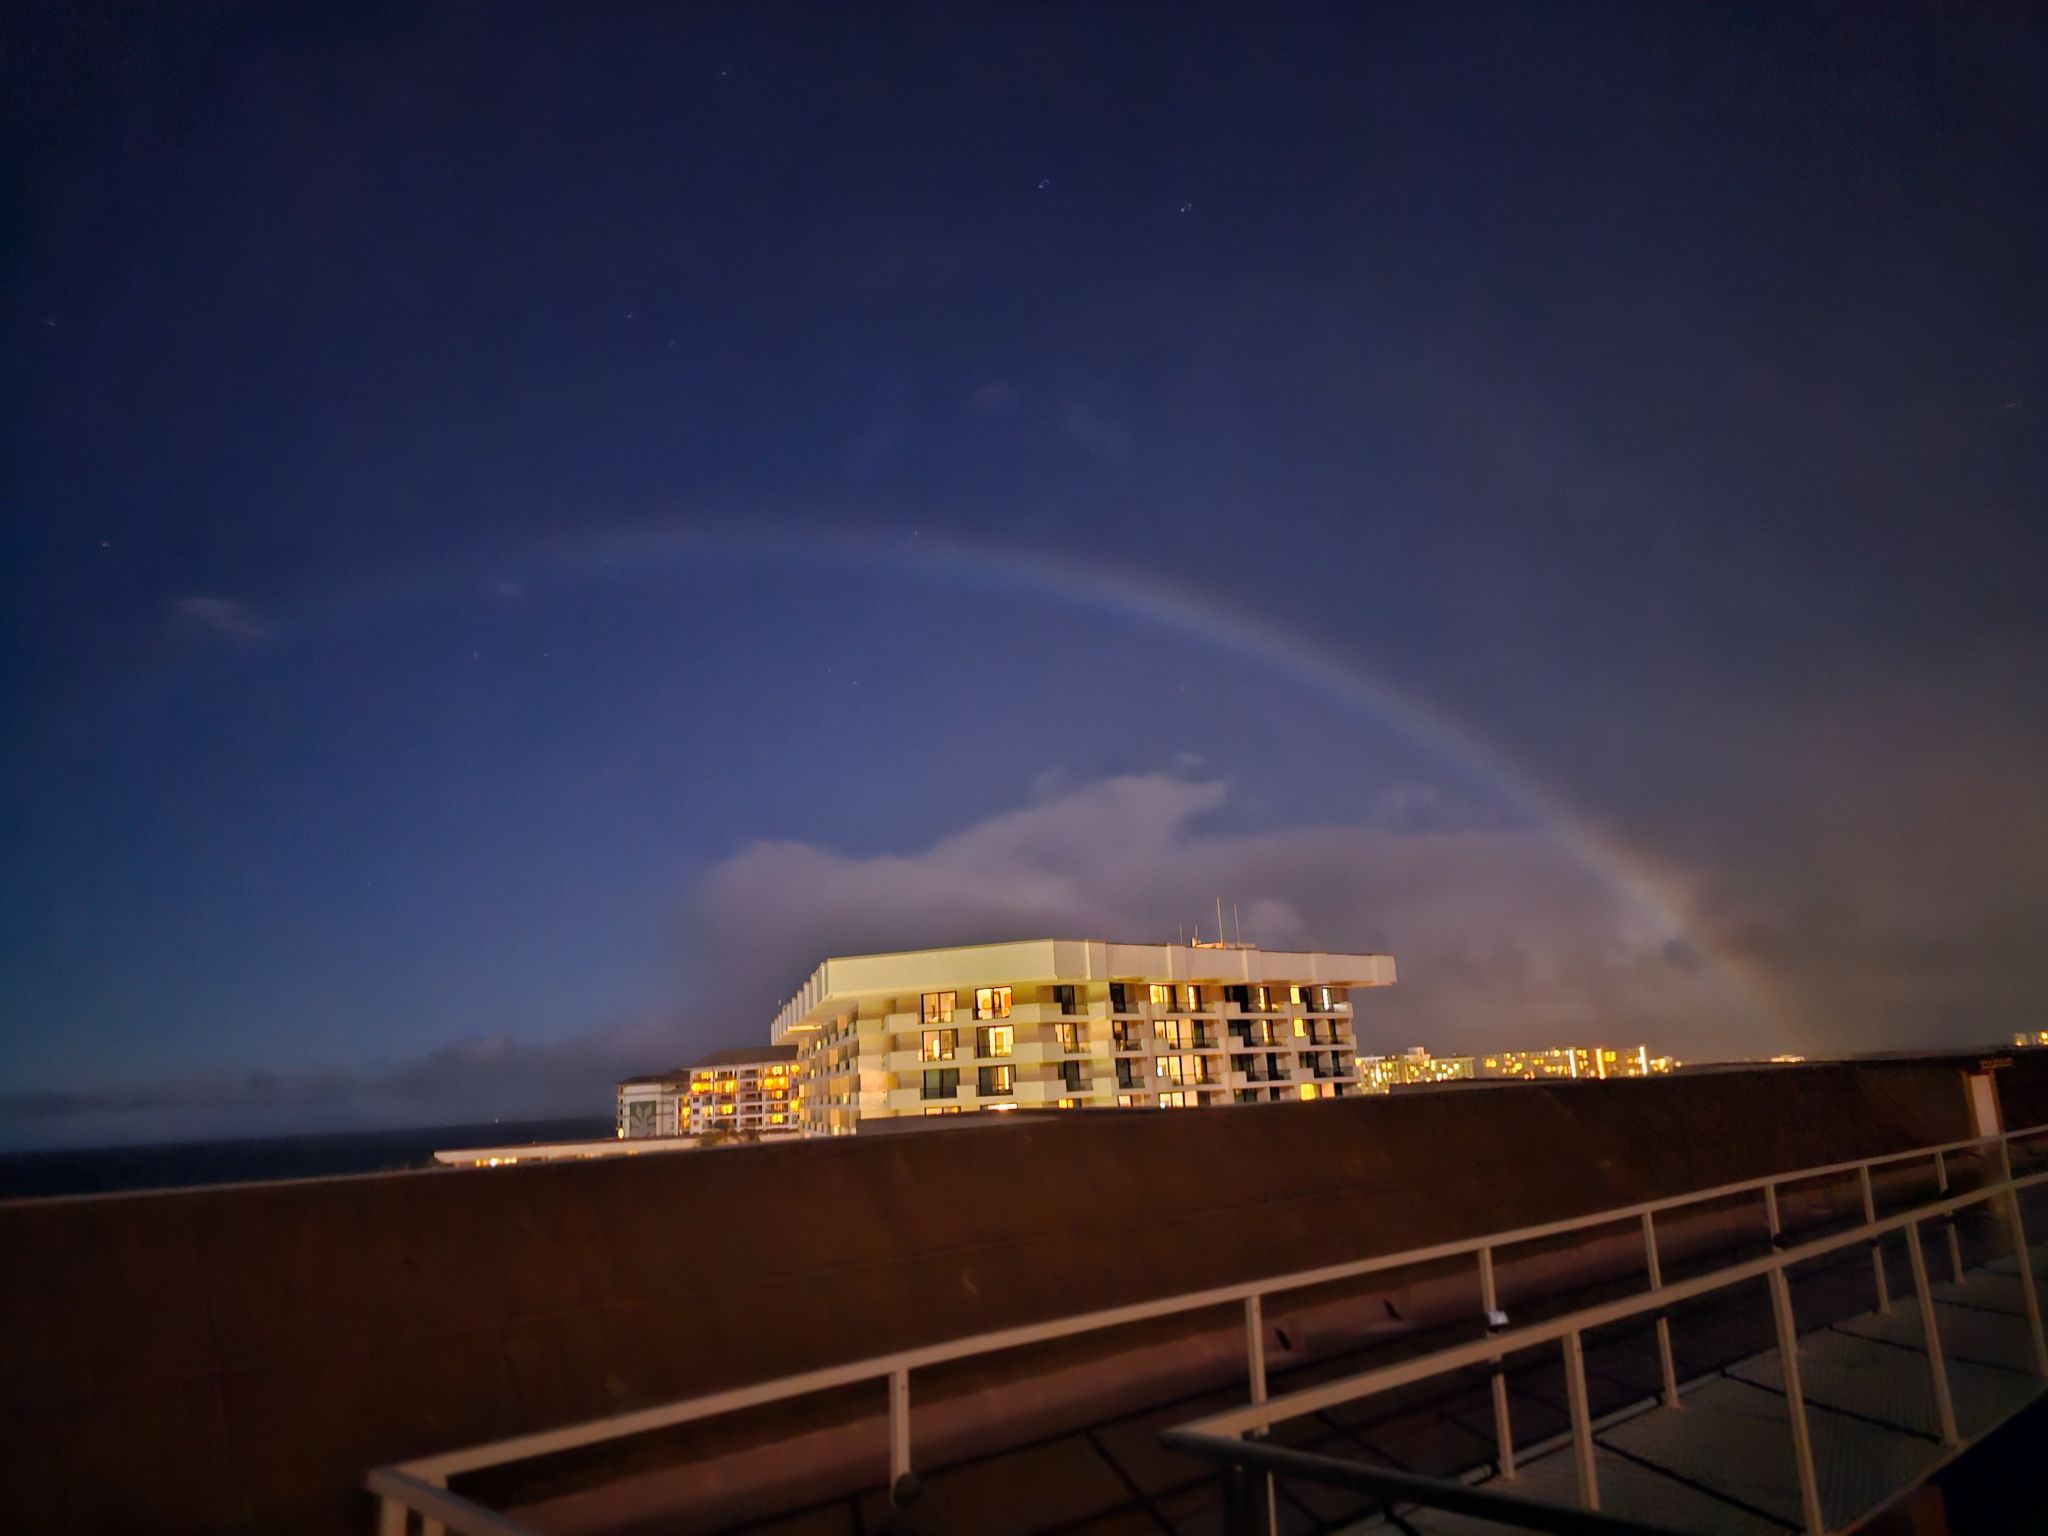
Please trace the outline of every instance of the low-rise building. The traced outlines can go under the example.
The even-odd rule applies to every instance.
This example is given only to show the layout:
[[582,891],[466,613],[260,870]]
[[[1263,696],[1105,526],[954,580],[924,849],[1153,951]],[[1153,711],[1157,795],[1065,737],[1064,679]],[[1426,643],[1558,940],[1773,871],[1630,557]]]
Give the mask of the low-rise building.
[[768,1137],[797,1133],[795,1049],[770,1045],[721,1051],[668,1073],[629,1079],[617,1085],[617,1134],[620,1139],[662,1136],[701,1136],[718,1133]]
[[826,959],[775,1018],[771,1038],[798,1054],[801,1124],[809,1132],[845,1133],[865,1119],[1019,1107],[1195,1107],[1237,1102],[1338,1097],[1355,1092],[1352,994],[1395,982],[1394,960],[1385,955],[1268,951],[1249,945],[1119,944],[1102,941],[1043,939]]
[[1476,1074],[1475,1058],[1471,1056],[1445,1057],[1432,1056],[1424,1047],[1416,1046],[1397,1056],[1360,1055],[1356,1062],[1360,1088],[1367,1093],[1387,1093],[1392,1087],[1472,1079]]
[[1568,1046],[1534,1050],[1512,1050],[1478,1057],[1477,1077],[1537,1079],[1544,1078],[1590,1079],[1646,1076],[1671,1072],[1676,1064],[1670,1057],[1651,1057],[1645,1045],[1625,1049]]

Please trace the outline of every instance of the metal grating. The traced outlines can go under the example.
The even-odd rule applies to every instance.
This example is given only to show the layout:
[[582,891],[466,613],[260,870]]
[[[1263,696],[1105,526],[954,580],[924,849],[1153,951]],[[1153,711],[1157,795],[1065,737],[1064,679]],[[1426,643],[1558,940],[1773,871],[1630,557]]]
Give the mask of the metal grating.
[[[2016,1316],[1937,1301],[1934,1305],[1941,1348],[1948,1359],[2024,1372],[2033,1353],[2025,1321]],[[1835,1326],[1843,1332],[1904,1346],[1916,1351],[1924,1348],[1917,1306],[1896,1304],[1892,1315],[1867,1314],[1843,1321]]]
[[[1698,1533],[1702,1536],[1781,1536],[1788,1527],[1730,1503],[1706,1491],[1672,1479],[1610,1450],[1596,1451],[1596,1467],[1602,1510],[1669,1529],[1675,1533]],[[1566,1506],[1577,1505],[1575,1476],[1569,1450],[1561,1450],[1526,1464],[1514,1482],[1499,1485],[1527,1496]],[[1495,1523],[1438,1511],[1403,1512],[1401,1519],[1420,1536],[1499,1536],[1507,1529]]]
[[[1679,1410],[1657,1409],[1610,1428],[1599,1436],[1600,1442],[1796,1528],[1800,1518],[1800,1494],[1785,1397],[1744,1381],[1725,1378],[1694,1389]],[[1928,1439],[1808,1406],[1822,1510],[1831,1528],[1847,1524],[1925,1476],[1939,1458],[1939,1447]]]
[[[1851,1333],[1824,1331],[1801,1338],[1799,1361],[1802,1388],[1809,1404],[1882,1421],[1908,1431],[1938,1439],[1939,1427],[1926,1355]],[[2040,1388],[2033,1377],[1952,1357],[1946,1362],[1957,1427],[1966,1440],[1981,1436],[2026,1405]],[[1730,1368],[1730,1374],[1773,1391],[1782,1391],[1783,1375],[1775,1351]]]

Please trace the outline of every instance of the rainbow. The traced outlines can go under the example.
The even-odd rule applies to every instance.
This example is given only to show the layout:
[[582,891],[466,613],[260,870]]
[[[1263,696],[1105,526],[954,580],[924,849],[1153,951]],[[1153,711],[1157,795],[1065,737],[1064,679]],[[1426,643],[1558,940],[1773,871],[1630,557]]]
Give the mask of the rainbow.
[[837,573],[863,568],[1059,604],[1121,622],[1137,622],[1202,649],[1274,672],[1401,733],[1437,753],[1557,839],[1585,869],[1669,938],[1685,938],[1735,993],[1767,1011],[1763,979],[1699,940],[1682,882],[1615,838],[1481,735],[1362,663],[1293,632],[1147,574],[1030,554],[994,544],[900,531],[853,533],[802,526],[656,525],[528,544],[517,556],[404,574],[299,612],[286,631],[359,621],[369,612],[445,596],[450,590],[501,591],[538,575],[642,576],[665,565],[723,557],[825,566]]

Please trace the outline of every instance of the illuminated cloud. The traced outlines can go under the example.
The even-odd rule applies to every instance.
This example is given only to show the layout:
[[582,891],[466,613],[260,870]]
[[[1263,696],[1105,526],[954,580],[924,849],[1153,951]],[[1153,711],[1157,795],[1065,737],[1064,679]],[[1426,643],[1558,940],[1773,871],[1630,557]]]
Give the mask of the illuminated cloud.
[[1413,821],[1232,833],[1205,830],[1202,819],[1227,806],[1226,785],[1149,773],[1077,785],[965,828],[918,852],[859,857],[801,842],[759,842],[714,869],[695,894],[690,935],[691,972],[706,979],[703,1000],[716,1017],[763,1019],[821,958],[832,954],[1045,935],[1155,941],[1197,928],[1212,937],[1216,897],[1247,940],[1271,947],[1386,950],[1396,956],[1403,982],[1361,1011],[1366,1046],[1468,1047],[1591,1037],[1676,1047],[1708,1038],[1737,1050],[1753,1045],[1756,1021],[1681,936],[1595,876],[1559,841],[1540,832]]

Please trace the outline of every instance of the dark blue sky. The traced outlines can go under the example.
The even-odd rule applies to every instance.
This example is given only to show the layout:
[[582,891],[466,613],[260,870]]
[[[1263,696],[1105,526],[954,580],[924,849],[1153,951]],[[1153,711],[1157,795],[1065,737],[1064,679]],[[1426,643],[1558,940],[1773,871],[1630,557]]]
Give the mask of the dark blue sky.
[[778,997],[827,949],[1052,930],[1151,937],[1235,899],[1269,941],[1390,947],[1404,979],[1363,1021],[1388,1046],[1647,1038],[1682,1055],[1952,1044],[2045,1024],[2048,783],[2048,35],[2028,8],[1483,7],[966,11],[962,8],[321,7],[163,11],[33,6],[5,22],[7,168],[0,541],[0,1141],[63,1141],[601,1107],[609,1075],[758,1036]]

